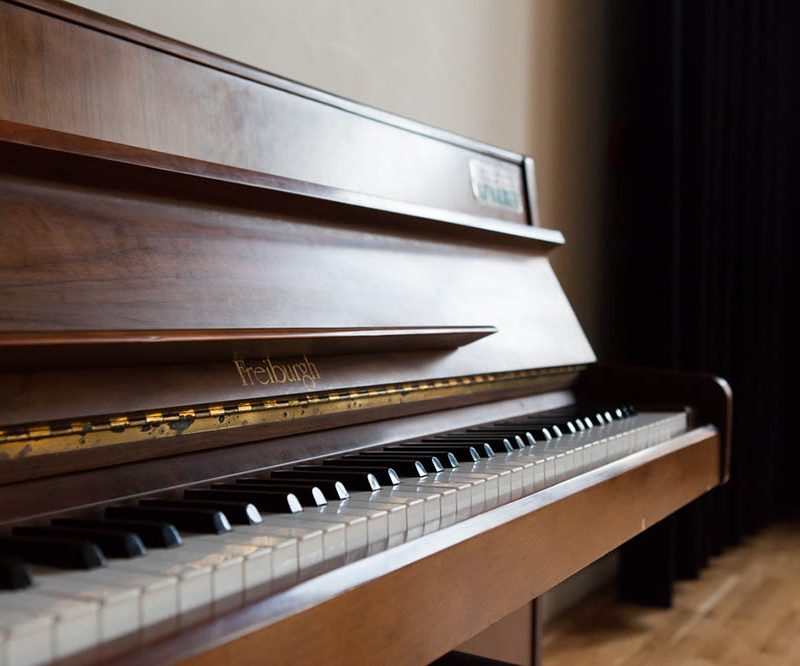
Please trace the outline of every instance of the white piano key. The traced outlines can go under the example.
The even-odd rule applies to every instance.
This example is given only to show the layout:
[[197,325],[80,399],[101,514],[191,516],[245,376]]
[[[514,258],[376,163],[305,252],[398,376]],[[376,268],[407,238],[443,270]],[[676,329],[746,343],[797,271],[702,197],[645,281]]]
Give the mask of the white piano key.
[[482,511],[486,511],[498,505],[499,496],[498,475],[494,473],[489,473],[481,471],[480,467],[474,467],[475,463],[465,463],[453,470],[447,470],[441,473],[441,478],[446,479],[453,479],[457,481],[461,481],[478,482],[483,481],[483,507]]
[[0,606],[3,610],[28,614],[52,619],[51,630],[52,654],[54,658],[63,658],[98,645],[100,640],[100,631],[99,604],[95,602],[45,595],[34,590],[26,589],[16,591],[0,592]]
[[370,509],[377,509],[382,511],[386,511],[388,527],[387,547],[392,547],[398,545],[406,540],[407,528],[407,508],[406,503],[399,501],[383,501],[376,499],[361,501],[352,497],[340,503],[343,508]]
[[360,508],[347,506],[345,502],[333,502],[321,507],[312,507],[304,509],[303,513],[311,515],[323,515],[330,516],[336,519],[356,517],[363,517],[366,521],[367,528],[368,554],[373,554],[385,550],[388,546],[389,533],[388,520],[388,512],[377,508]]
[[455,494],[455,512],[451,514],[448,497],[450,492],[445,493],[443,500],[443,513],[440,527],[444,527],[469,517],[473,512],[473,495],[482,496],[483,490],[483,484],[478,480],[465,481],[456,479],[451,474],[444,483],[437,475],[433,475],[422,481],[420,487],[434,488],[448,491],[452,490]]
[[469,493],[469,487],[462,481],[458,481],[445,477],[448,473],[431,475],[418,479],[403,479],[398,488],[402,490],[418,488],[429,491],[439,493],[439,506],[440,510],[438,527],[434,529],[427,525],[424,530],[425,535],[455,523],[459,505],[465,507],[470,500]]
[[398,486],[398,490],[406,490],[421,489],[437,493],[439,497],[439,516],[438,525],[426,524],[423,530],[424,535],[455,523],[459,502],[459,496],[461,495],[460,501],[463,506],[469,501],[469,487],[463,483],[455,482],[450,479],[446,472],[433,475],[429,475],[419,479],[404,478]]
[[52,629],[55,619],[51,616],[34,615],[0,607],[0,660],[4,666],[36,666],[50,662],[55,657],[52,633]]
[[[278,547],[290,548],[295,547],[288,556],[296,555],[296,544],[293,539],[264,535],[251,535],[246,527],[232,532],[218,535],[210,535],[194,538],[190,545],[199,542],[206,542],[218,548],[222,545],[226,546],[224,556],[228,557],[235,552],[239,552],[243,558],[238,589],[233,589],[233,583],[226,584],[230,586],[221,590],[220,586],[226,583],[216,582],[214,588],[214,596],[216,601],[228,595],[234,595],[250,587],[260,586],[262,589],[271,584],[273,578],[274,556],[275,552]],[[241,551],[232,551],[230,547],[239,547]]]
[[545,458],[539,458],[533,461],[534,469],[534,488],[536,492],[545,488],[546,483],[545,474]]
[[99,604],[100,637],[104,642],[136,632],[141,626],[142,586],[122,587],[112,584],[107,580],[108,572],[104,569],[93,572],[67,572],[55,569],[34,568],[34,589],[42,594],[95,602]]
[[138,560],[151,561],[158,559],[163,561],[195,568],[211,567],[211,587],[212,601],[219,601],[243,592],[244,570],[244,559],[255,552],[256,548],[231,544],[226,544],[222,541],[214,541],[210,534],[186,537],[183,545],[175,549],[150,551],[150,555]]
[[205,610],[209,612],[213,601],[212,566],[202,562],[202,557],[192,556],[190,552],[180,558],[160,557],[166,552],[174,553],[187,547],[183,545],[178,548],[167,551],[150,550],[147,556],[130,560],[111,560],[107,568],[114,571],[149,574],[177,580],[177,611],[180,616],[197,610],[190,617],[201,615],[200,611]]
[[[260,536],[278,539],[294,540],[294,553],[296,560],[293,567],[287,570],[280,580],[275,578],[276,585],[283,585],[304,575],[319,572],[325,558],[326,538],[326,525],[317,523],[313,525],[306,523],[301,524],[281,522],[282,514],[262,513],[262,523],[243,527],[237,527],[231,534],[235,535]],[[341,530],[338,535],[341,539]]]
[[434,489],[412,485],[406,485],[402,488],[398,487],[383,488],[370,494],[375,498],[396,498],[413,500],[417,501],[421,500],[423,505],[423,525],[419,534],[410,531],[407,537],[409,540],[438,529],[441,521],[441,493]]
[[515,461],[518,457],[515,452],[499,454],[492,458],[479,461],[473,464],[472,469],[476,471],[484,471],[499,474],[498,485],[499,494],[498,501],[504,503],[521,497],[525,486],[525,470],[524,466]]
[[263,525],[270,526],[314,526],[318,528],[322,525],[329,524],[341,525],[344,529],[345,541],[345,560],[349,562],[362,557],[366,555],[368,547],[367,520],[364,516],[348,515],[335,516],[330,513],[322,513],[305,510],[294,514],[263,514],[264,521]]
[[[380,492],[359,491],[351,494],[346,503],[357,506],[366,503],[379,502],[378,506],[385,504],[388,508],[393,505],[403,507],[403,515],[405,523],[403,541],[410,540],[422,535],[425,521],[424,502],[422,498],[414,496],[405,496],[386,494],[380,494]],[[392,535],[389,540],[392,541]]]
[[[444,526],[464,519],[481,511],[485,503],[485,480],[479,477],[461,478],[454,478],[453,474],[458,468],[452,470],[448,469],[420,480],[407,482],[404,488],[415,488],[419,491],[428,491],[435,492],[439,495],[440,515],[439,526],[432,529],[426,524],[425,533],[439,529],[442,525],[441,518],[444,514]],[[449,518],[450,508],[446,503],[443,515],[441,509],[441,493],[445,490],[451,490],[455,492],[455,513]]]

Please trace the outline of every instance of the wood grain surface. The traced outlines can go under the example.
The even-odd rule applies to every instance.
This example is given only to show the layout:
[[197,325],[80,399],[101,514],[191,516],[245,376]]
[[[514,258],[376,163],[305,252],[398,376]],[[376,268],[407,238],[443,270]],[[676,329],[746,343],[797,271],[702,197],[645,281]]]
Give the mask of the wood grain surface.
[[[478,151],[403,126],[359,114],[357,106],[346,109],[325,102],[300,85],[277,87],[277,76],[264,79],[256,69],[235,67],[183,45],[177,50],[169,40],[155,38],[158,49],[137,43],[144,33],[107,20],[101,31],[74,24],[75,11],[56,3],[46,3],[46,14],[3,1],[0,10],[0,118],[89,137],[207,161],[376,196],[528,224],[522,156],[496,151]],[[482,204],[471,193],[469,159],[476,159],[509,173],[521,195],[519,210]]]

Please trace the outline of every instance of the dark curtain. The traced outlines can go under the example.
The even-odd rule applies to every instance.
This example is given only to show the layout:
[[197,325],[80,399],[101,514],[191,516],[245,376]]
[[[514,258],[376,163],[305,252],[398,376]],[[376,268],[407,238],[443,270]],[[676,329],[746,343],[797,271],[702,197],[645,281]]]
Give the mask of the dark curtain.
[[727,377],[734,391],[734,450],[731,482],[633,541],[622,552],[621,593],[637,601],[669,605],[673,577],[696,576],[710,557],[778,518],[798,512],[800,493],[795,475],[800,466],[800,442],[793,441],[789,429],[793,391],[789,384],[792,300],[798,260],[790,260],[798,204],[799,180],[800,4],[786,0],[674,0],[667,2],[615,1],[612,71],[616,86],[609,130],[610,209],[608,213],[610,272],[613,288],[615,348],[602,350],[605,357],[620,362],[712,372]]

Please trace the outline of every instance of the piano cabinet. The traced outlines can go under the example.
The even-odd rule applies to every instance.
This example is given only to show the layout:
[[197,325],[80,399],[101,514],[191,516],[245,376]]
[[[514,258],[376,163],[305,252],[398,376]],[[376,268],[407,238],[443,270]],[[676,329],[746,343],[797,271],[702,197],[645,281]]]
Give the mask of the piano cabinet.
[[[731,390],[717,377],[599,364],[549,263],[564,237],[538,225],[531,158],[429,127],[264,73],[55,0],[4,0],[0,9],[0,585],[0,606],[0,664],[108,663],[428,664],[728,478]],[[126,559],[113,550],[120,536],[147,554]],[[83,566],[106,563],[87,572],[69,572],[67,553]]]

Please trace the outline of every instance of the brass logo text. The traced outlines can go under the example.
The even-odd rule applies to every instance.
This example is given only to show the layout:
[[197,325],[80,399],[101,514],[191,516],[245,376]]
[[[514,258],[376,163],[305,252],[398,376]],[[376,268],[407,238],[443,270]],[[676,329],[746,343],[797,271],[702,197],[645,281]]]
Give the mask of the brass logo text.
[[257,383],[262,385],[292,383],[302,383],[305,388],[312,389],[316,387],[316,380],[320,378],[320,374],[315,364],[303,355],[302,362],[288,363],[280,363],[274,362],[268,357],[255,361],[234,360],[234,364],[243,386],[253,386]]

